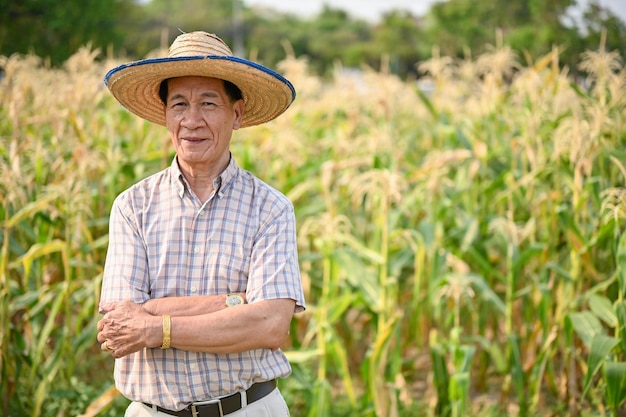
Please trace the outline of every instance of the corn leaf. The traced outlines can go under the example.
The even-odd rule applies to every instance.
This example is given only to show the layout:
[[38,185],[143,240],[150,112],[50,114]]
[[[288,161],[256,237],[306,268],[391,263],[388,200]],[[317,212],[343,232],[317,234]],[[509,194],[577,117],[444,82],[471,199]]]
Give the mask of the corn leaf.
[[601,320],[611,328],[616,328],[618,325],[618,319],[612,304],[610,300],[607,297],[596,294],[592,294],[589,298],[589,306],[591,311]]
[[626,362],[617,362],[607,361],[604,365],[604,369],[606,384],[606,397],[609,408],[615,413],[624,402],[626,399]]
[[597,334],[592,337],[590,350],[587,362],[587,371],[584,382],[583,389],[583,397],[585,396],[591,384],[593,376],[601,369],[608,355],[611,351],[619,342],[619,340],[602,334]]
[[570,313],[568,317],[574,330],[586,346],[590,347],[594,336],[601,334],[605,334],[604,328],[596,316],[592,313],[588,311]]

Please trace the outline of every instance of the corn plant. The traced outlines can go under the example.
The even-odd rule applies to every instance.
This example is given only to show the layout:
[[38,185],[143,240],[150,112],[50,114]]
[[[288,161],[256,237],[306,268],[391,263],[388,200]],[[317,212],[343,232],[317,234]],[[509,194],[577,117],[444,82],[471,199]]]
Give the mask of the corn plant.
[[[624,213],[626,76],[619,56],[601,47],[582,56],[583,83],[560,65],[558,48],[543,57],[518,57],[498,41],[485,55],[460,59],[441,56],[437,50],[418,68],[425,75],[414,83],[397,79],[386,68],[346,71],[339,65],[326,80],[309,74],[306,59],[288,56],[278,69],[295,84],[299,97],[285,114],[271,123],[235,132],[231,150],[239,164],[289,196],[296,210],[300,263],[308,310],[294,319],[285,350],[293,366],[293,375],[279,384],[296,416],[411,416],[540,415],[546,409],[553,415],[596,415],[623,412],[625,327],[624,290]],[[111,358],[101,353],[95,339],[96,307],[107,240],[108,213],[114,198],[131,184],[171,164],[173,153],[164,130],[127,113],[106,91],[101,77],[117,60],[84,47],[61,68],[50,69],[37,56],[0,57],[6,76],[0,83],[0,343],[1,415],[108,417],[121,414],[127,402],[113,387]]]

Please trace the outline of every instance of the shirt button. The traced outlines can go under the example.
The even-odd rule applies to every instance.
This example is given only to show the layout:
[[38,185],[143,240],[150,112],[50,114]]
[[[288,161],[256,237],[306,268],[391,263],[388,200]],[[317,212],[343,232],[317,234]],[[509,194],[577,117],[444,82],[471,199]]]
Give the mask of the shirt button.
[[195,293],[196,291],[197,293],[197,288],[196,286],[192,286],[191,289],[191,291]]
[[193,364],[190,364],[190,369],[196,369],[196,367],[197,367],[195,363],[191,363]]
[[200,248],[199,246],[195,246],[194,249],[194,253],[196,253],[196,254],[200,252]]

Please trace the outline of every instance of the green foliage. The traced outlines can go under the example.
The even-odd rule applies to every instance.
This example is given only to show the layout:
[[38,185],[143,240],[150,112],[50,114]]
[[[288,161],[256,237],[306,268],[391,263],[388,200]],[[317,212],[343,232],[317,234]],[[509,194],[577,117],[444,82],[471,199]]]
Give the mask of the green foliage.
[[120,29],[124,26],[119,24],[124,18],[133,16],[138,6],[131,0],[67,0],[63,1],[47,0],[28,0],[22,1],[0,0],[0,54],[7,55],[14,53],[29,53],[49,59],[54,66],[64,62],[81,47],[89,43],[96,47],[104,48],[110,44],[121,44],[125,35]]
[[[570,314],[569,318],[573,328],[589,349],[589,353],[587,361],[587,372],[583,387],[583,396],[587,394],[601,368],[604,387],[605,402],[614,417],[620,415],[622,405],[626,400],[626,361],[624,361],[626,352],[626,345],[621,338],[626,327],[624,308],[624,285],[623,272],[626,267],[623,256],[626,251],[626,239],[624,234],[619,240],[617,256],[618,268],[614,277],[608,283],[617,283],[617,299],[613,303],[608,297],[599,295],[600,288],[591,289],[588,294],[588,304],[589,310]],[[616,337],[609,336],[604,328],[610,328]],[[601,288],[606,287],[605,283]]]
[[519,0],[515,1],[503,0],[491,1],[447,0],[433,5],[430,11],[426,34],[430,42],[438,47],[444,55],[463,57],[470,53],[476,55],[481,54],[496,42],[495,35],[498,31],[503,33],[504,42],[526,60],[546,54],[553,48],[558,48],[561,52],[561,63],[568,66],[574,72],[580,60],[580,54],[586,50],[595,48],[599,43],[603,27],[611,33],[611,40],[607,46],[611,50],[617,49],[624,55],[623,45],[626,38],[626,25],[615,16],[595,2],[587,4],[582,20],[571,9],[579,5],[575,0],[542,1],[538,0]]
[[[94,65],[95,53],[84,48],[66,62],[64,71],[48,71],[34,59],[2,58],[1,64],[6,70],[6,77],[0,84],[2,102],[0,109],[10,109],[1,126],[0,181],[2,231],[0,237],[0,341],[2,355],[0,361],[2,415],[29,416],[75,415],[77,408],[84,410],[100,387],[111,385],[112,361],[102,355],[94,340],[98,297],[107,240],[108,210],[121,185],[125,187],[145,175],[144,167],[153,172],[151,150],[158,150],[157,165],[160,166],[163,148],[145,144],[143,129],[127,130],[121,139],[114,127],[121,123],[131,123],[128,114],[116,105],[103,102],[102,69]],[[141,161],[135,159],[139,154],[127,153],[129,149],[140,149]]]
[[326,4],[317,16],[302,17],[270,10],[249,7],[241,0],[213,0],[209,3],[201,0],[155,0],[140,2],[135,0],[71,1],[30,0],[16,1],[0,0],[0,54],[31,53],[48,59],[57,67],[83,45],[136,59],[163,52],[180,31],[207,30],[218,34],[232,46],[235,53],[250,57],[272,67],[289,55],[308,58],[311,69],[318,75],[331,76],[337,64],[357,68],[364,66],[397,74],[404,78],[418,76],[415,63],[436,54],[436,49],[445,56],[462,57],[479,56],[490,48],[508,45],[525,63],[558,47],[561,64],[576,74],[582,51],[598,47],[603,29],[609,33],[605,46],[626,56],[626,25],[596,1],[586,2],[580,18],[575,18],[571,8],[577,4],[575,0],[542,1],[536,0],[449,0],[435,3],[423,17],[399,9],[387,12],[376,22],[367,22],[353,17],[349,12]]
[[[605,48],[583,54],[581,68],[588,82],[579,86],[561,69],[556,51],[523,65],[505,43],[473,59],[436,55],[418,66],[426,78],[411,84],[382,71],[334,72],[328,80],[312,75],[306,59],[290,56],[277,66],[298,88],[298,99],[282,117],[268,124],[236,131],[231,148],[239,164],[287,194],[296,209],[300,263],[309,310],[294,319],[286,351],[293,365],[293,376],[280,383],[295,416],[536,415],[547,409],[553,415],[581,415],[603,409],[618,414],[624,407],[623,353],[626,339],[624,214],[625,204],[623,152],[626,100],[620,55]],[[108,213],[114,198],[129,185],[171,163],[172,153],[165,130],[137,119],[119,106],[102,86],[102,75],[119,61],[98,62],[97,52],[85,47],[54,71],[34,57],[0,57],[7,76],[0,82],[0,322],[2,415],[38,416],[119,415],[127,403],[112,387],[112,358],[101,352],[95,339],[100,282],[106,248]],[[346,17],[329,10],[335,25]],[[394,37],[381,34],[382,41],[393,42]]]

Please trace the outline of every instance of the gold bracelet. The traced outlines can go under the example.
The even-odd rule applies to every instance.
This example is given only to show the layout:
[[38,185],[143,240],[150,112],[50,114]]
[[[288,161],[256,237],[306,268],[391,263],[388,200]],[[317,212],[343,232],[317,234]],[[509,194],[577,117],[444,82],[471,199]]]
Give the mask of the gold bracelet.
[[169,315],[164,315],[162,316],[163,320],[163,339],[161,349],[166,349],[170,348],[171,340],[171,319]]

